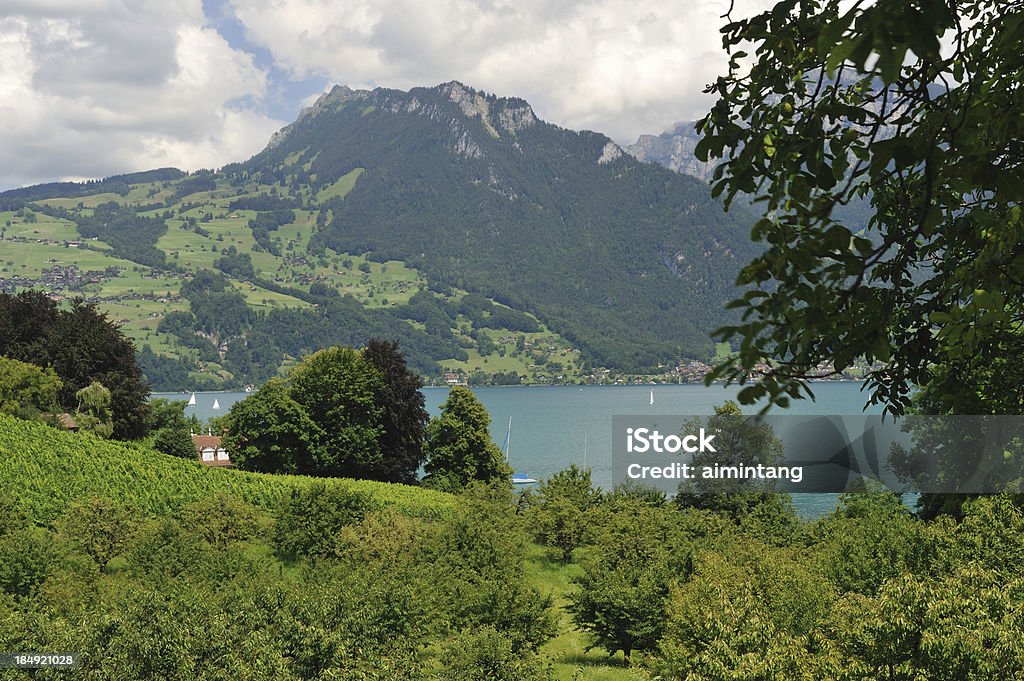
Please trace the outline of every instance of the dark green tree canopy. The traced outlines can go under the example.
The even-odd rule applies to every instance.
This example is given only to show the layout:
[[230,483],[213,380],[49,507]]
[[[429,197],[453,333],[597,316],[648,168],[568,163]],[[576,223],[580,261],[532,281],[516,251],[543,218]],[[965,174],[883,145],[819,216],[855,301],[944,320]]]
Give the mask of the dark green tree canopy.
[[102,313],[92,304],[75,301],[69,309],[62,310],[41,291],[26,291],[16,295],[0,294],[0,355],[54,370],[64,385],[58,394],[59,407],[71,413],[78,407],[77,393],[95,382],[101,383],[111,394],[110,406],[114,437],[125,440],[140,437],[146,433],[147,401],[149,390],[142,372],[136,361],[132,342]]
[[377,369],[382,379],[380,402],[383,407],[379,444],[382,454],[380,464],[370,467],[366,477],[383,481],[411,483],[416,480],[417,471],[424,461],[423,442],[429,417],[424,405],[424,397],[421,391],[422,383],[418,375],[410,371],[397,341],[389,341],[373,338],[362,351],[363,358]]
[[423,458],[423,441],[428,418],[418,377],[408,369],[397,342],[374,340],[361,352],[347,347],[331,347],[308,356],[295,368],[287,380],[273,377],[257,392],[231,407],[225,443],[238,467],[258,471],[364,478],[393,482],[414,483]]
[[[695,453],[692,458],[692,466],[727,465],[760,465],[771,466],[780,464],[784,453],[783,443],[775,435],[772,427],[764,423],[754,423],[743,415],[738,405],[732,400],[714,408],[714,415],[707,420],[706,430],[716,433],[716,451]],[[679,508],[696,508],[714,511],[740,521],[760,506],[787,506],[782,500],[785,496],[774,493],[768,481],[730,479],[712,480],[698,478],[680,482],[674,501]],[[694,432],[700,425],[700,419],[695,419],[687,428],[687,432]]]
[[[750,19],[730,20],[721,32],[730,58],[729,71],[708,88],[719,100],[698,126],[704,136],[696,152],[704,159],[722,158],[713,180],[713,192],[731,201],[739,193],[751,194],[764,211],[752,234],[768,248],[742,271],[738,282],[750,289],[732,305],[742,311],[742,323],[719,330],[721,338],[738,343],[737,361],[719,367],[714,376],[742,383],[758,375],[762,380],[740,392],[745,404],[764,396],[782,406],[808,389],[807,377],[841,371],[860,355],[877,364],[867,377],[872,401],[897,414],[907,407],[911,387],[935,380],[956,384],[1018,344],[1024,315],[1024,227],[1020,203],[1024,199],[1022,89],[1024,11],[1019,4],[984,0],[887,0],[848,7],[837,0],[786,0]],[[866,224],[841,224],[834,209],[868,196],[873,214]],[[936,376],[933,364],[954,369]],[[1007,408],[1020,407],[1020,390]]]
[[258,391],[232,406],[228,419],[229,425],[224,441],[235,465],[244,470],[274,473],[311,474],[317,471],[316,460],[313,453],[320,434],[320,428],[291,396],[289,386],[281,378],[273,378]]
[[428,479],[443,487],[463,488],[471,481],[510,480],[511,470],[503,458],[500,450],[491,438],[489,430],[491,419],[485,408],[468,387],[454,386],[451,390],[448,398],[441,408],[441,414],[430,422],[427,428],[426,445],[428,461],[425,467]]
[[381,420],[383,408],[378,398],[383,388],[382,375],[353,348],[333,347],[316,352],[305,359],[289,376],[289,395],[300,405],[311,420],[319,426],[317,444],[313,452],[316,468],[324,475],[357,477],[360,469],[380,463],[381,457],[379,438],[382,431]]

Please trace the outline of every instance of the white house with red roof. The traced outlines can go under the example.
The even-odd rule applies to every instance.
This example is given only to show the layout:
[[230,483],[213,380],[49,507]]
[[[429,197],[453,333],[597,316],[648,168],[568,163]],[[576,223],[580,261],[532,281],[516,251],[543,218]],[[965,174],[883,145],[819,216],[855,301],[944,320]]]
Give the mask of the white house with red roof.
[[232,465],[228,452],[222,445],[222,437],[212,435],[197,435],[193,434],[192,439],[197,451],[197,456],[202,463],[213,466],[230,466]]

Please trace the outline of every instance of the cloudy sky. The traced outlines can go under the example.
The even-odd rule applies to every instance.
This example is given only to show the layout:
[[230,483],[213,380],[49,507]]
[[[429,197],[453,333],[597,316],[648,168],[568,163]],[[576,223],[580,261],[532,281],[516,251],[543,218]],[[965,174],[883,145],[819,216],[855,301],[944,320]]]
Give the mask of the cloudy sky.
[[[602,131],[621,143],[631,143],[642,133],[657,133],[702,114],[708,103],[700,90],[725,66],[717,30],[729,0],[649,0],[639,4],[618,0],[549,1],[545,0],[420,0],[3,0],[0,13],[0,189],[60,179],[83,179],[166,166],[191,170],[243,160],[260,150],[271,135],[334,83],[366,88],[428,86],[455,79],[492,93],[527,98],[542,119],[567,127]],[[736,17],[768,3],[747,0],[737,3]]]

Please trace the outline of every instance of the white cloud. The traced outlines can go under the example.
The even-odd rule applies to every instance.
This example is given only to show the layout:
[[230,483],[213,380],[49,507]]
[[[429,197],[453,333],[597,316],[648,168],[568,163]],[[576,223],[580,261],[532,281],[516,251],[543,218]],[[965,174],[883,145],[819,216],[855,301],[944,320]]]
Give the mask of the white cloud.
[[[398,87],[427,86],[454,79],[496,94],[527,98],[542,118],[566,127],[596,129],[628,144],[642,133],[661,132],[679,121],[699,117],[710,103],[700,91],[725,67],[718,30],[729,0],[652,0],[638,5],[621,0],[581,0],[555,3],[540,0],[209,0],[214,15],[226,10],[237,18],[251,44],[267,48],[276,68],[261,68],[250,53],[233,47],[212,27],[201,0],[6,0],[0,18],[0,188],[65,178],[95,177],[168,165],[192,169],[242,160],[263,147],[272,132],[287,122],[267,116],[268,102],[287,92],[297,100],[309,90],[282,80],[282,73],[299,80],[314,76],[354,87]],[[769,3],[764,0],[737,0],[736,16],[747,15]],[[306,102],[292,101],[295,112]]]
[[87,2],[8,3],[0,25],[0,121],[0,188],[65,178],[94,177],[171,165],[187,169],[215,166],[242,159],[259,150],[272,132],[284,123],[262,114],[259,101],[267,90],[267,78],[247,53],[233,49],[213,28],[207,27],[200,0],[173,0],[128,3],[94,0]]
[[[660,132],[679,120],[698,118],[710,103],[700,92],[725,66],[718,30],[729,0],[681,3],[676,0],[652,0],[639,5],[621,0],[586,0],[552,3],[542,0],[436,0],[228,0],[251,41],[269,48],[277,63],[299,77],[319,74],[352,87],[380,85],[402,89],[456,79],[486,91],[527,98],[542,118],[568,127],[597,129],[624,143],[645,132]],[[735,16],[751,13],[767,3],[757,0],[738,1]]]

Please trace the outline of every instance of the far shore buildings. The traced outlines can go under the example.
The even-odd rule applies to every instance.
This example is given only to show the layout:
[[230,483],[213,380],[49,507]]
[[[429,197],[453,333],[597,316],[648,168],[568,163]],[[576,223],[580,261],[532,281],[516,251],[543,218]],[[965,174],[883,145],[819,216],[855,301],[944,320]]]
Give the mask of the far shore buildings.
[[445,372],[443,377],[445,382],[448,386],[457,386],[455,385],[463,386],[467,385],[466,381],[458,374],[454,372]]
[[197,455],[200,461],[204,464],[214,466],[231,466],[232,464],[227,450],[223,448],[221,436],[207,435],[197,435],[193,434],[192,439],[197,451]]

